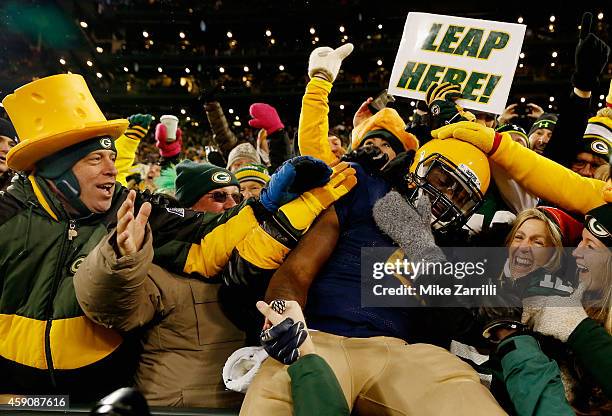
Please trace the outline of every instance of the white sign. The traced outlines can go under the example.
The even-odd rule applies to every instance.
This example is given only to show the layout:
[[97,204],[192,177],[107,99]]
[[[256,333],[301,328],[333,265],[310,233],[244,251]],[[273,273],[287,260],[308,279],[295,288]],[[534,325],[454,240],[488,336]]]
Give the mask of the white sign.
[[466,108],[493,113],[500,114],[506,105],[526,29],[525,25],[423,13],[409,13],[405,25],[403,35],[393,68],[388,89],[391,94],[416,99],[424,100],[427,89],[432,83],[451,82],[461,85],[463,98],[456,102]]

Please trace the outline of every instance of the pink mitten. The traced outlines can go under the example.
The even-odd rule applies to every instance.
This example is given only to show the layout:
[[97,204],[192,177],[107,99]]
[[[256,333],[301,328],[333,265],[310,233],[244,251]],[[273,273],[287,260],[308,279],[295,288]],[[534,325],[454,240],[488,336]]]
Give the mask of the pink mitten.
[[250,127],[261,128],[265,130],[268,136],[284,127],[284,125],[281,121],[275,108],[265,103],[255,103],[250,106],[249,112],[252,118],[249,122]]
[[169,142],[167,140],[167,131],[166,126],[161,123],[157,123],[155,134],[156,144],[155,144],[160,150],[160,156],[167,158],[174,157],[180,153],[182,145],[182,132],[180,128],[177,129],[176,136],[176,140]]

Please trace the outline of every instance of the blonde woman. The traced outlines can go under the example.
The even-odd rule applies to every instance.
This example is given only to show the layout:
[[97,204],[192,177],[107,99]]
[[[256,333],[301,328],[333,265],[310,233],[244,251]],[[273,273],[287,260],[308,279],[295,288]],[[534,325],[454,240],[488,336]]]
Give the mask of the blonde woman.
[[578,268],[579,288],[569,297],[535,297],[524,301],[523,319],[534,331],[553,337],[562,342],[571,350],[575,359],[570,364],[569,369],[573,378],[566,382],[566,391],[570,402],[580,414],[610,414],[612,410],[612,261],[611,257],[612,237],[612,204],[609,203],[591,211],[586,217],[582,240],[573,252]]

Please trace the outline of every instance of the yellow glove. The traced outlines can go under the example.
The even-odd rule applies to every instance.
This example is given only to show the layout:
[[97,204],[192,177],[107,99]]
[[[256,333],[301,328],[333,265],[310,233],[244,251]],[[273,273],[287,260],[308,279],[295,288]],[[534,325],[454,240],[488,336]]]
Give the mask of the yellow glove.
[[496,151],[499,146],[502,135],[498,133],[493,129],[474,122],[462,121],[457,123],[451,124],[432,131],[431,134],[434,139],[444,139],[453,138],[464,141],[473,145],[490,156]]
[[282,212],[293,228],[305,231],[319,214],[333,203],[345,195],[357,184],[356,171],[345,162],[341,162],[333,168],[333,172],[329,182],[324,186],[310,190],[294,200],[280,207],[278,211]]

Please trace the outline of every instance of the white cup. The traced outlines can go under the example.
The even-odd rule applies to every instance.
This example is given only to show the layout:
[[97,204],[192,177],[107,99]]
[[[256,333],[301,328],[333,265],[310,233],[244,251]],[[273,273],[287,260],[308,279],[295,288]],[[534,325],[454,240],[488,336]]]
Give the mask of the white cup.
[[171,115],[163,115],[160,117],[160,121],[166,128],[167,134],[167,138],[166,140],[168,143],[176,141],[176,135],[178,124],[179,119],[175,116]]

